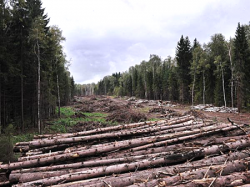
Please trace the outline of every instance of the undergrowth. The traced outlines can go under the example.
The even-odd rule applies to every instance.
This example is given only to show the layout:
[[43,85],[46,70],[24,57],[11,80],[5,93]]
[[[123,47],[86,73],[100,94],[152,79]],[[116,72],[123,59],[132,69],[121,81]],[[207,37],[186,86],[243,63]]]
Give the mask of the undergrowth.
[[18,142],[23,142],[30,141],[33,139],[34,133],[30,133],[22,134],[15,135],[15,131],[16,131],[12,124],[9,124],[4,130],[4,134],[1,134],[0,139],[0,162],[6,163],[14,161],[16,161],[18,157],[19,156],[13,153],[13,146]]
[[[91,113],[75,112],[72,107],[61,107],[60,111],[61,115],[61,118],[54,119],[51,123],[52,125],[46,127],[45,131],[49,133],[67,133],[69,129],[74,127],[76,124],[80,123],[89,122],[89,123],[93,122],[97,122],[102,124],[115,125],[118,123],[108,121],[106,120],[107,114],[105,113]],[[57,111],[58,113],[58,108]]]
[[[105,125],[111,126],[112,125],[117,125],[117,122],[111,122],[106,120],[107,114],[105,113],[87,113],[77,112],[71,107],[61,107],[60,110],[61,116],[60,118],[56,118],[50,121],[50,125],[46,125],[45,129],[44,129],[43,133],[67,133],[70,128],[74,128],[75,124],[87,122],[91,124],[91,122],[99,123]],[[19,155],[13,153],[13,146],[18,142],[25,142],[33,140],[34,135],[39,133],[32,132],[30,133],[26,133],[18,134],[17,135],[16,130],[12,124],[8,125],[4,130],[4,134],[0,134],[0,162],[6,163],[14,161],[16,161]],[[75,114],[80,114],[80,117],[79,117]],[[58,109],[55,111],[58,112]]]

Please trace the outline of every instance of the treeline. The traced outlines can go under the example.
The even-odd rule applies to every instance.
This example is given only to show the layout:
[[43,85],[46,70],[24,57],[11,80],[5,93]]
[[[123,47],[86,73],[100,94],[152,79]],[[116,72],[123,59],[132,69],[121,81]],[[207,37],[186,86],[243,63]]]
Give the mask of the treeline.
[[247,107],[250,102],[250,61],[250,25],[241,25],[239,23],[234,37],[227,42],[222,34],[216,34],[212,36],[210,41],[206,44],[202,45],[196,40],[191,44],[188,37],[181,37],[177,45],[175,58],[169,57],[163,60],[158,55],[150,55],[149,61],[143,61],[139,64],[129,68],[129,70],[123,73],[114,73],[113,75],[105,77],[96,84],[82,85],[77,85],[77,94],[87,94],[126,96],[135,96],[140,98],[168,100],[184,103],[197,104],[204,103],[212,103],[218,106],[236,106],[241,110],[242,106]]
[[65,105],[73,95],[74,89],[74,80],[71,76],[67,68],[68,64],[61,43],[65,39],[62,35],[62,31],[57,26],[48,26],[49,20],[48,16],[44,12],[41,0],[0,0],[0,52],[0,133],[8,124],[12,124],[19,129],[24,130],[31,127],[37,127],[41,132],[41,120],[55,116],[56,106]]

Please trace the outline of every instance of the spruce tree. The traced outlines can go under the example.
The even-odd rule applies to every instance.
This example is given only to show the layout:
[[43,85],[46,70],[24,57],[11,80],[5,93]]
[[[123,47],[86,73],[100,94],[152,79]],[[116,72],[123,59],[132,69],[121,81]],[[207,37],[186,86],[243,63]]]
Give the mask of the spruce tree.
[[179,42],[178,43],[176,51],[176,57],[178,70],[180,90],[180,101],[183,102],[189,102],[190,97],[189,90],[189,86],[191,83],[191,78],[189,72],[192,58],[192,54],[191,49],[189,38],[187,37],[184,39],[183,35],[182,35]]
[[235,36],[234,45],[234,51],[235,55],[234,59],[235,63],[235,75],[237,91],[237,106],[240,113],[241,109],[244,101],[245,99],[245,106],[247,100],[246,98],[248,90],[249,82],[248,74],[250,65],[249,64],[249,48],[247,40],[245,31],[244,26],[241,26],[239,22],[237,27]]

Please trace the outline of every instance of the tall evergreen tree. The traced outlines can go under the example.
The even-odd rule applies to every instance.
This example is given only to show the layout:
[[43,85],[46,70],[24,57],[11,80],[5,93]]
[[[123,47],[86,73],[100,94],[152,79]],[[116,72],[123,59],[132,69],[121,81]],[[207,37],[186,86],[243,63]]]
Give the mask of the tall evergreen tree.
[[244,27],[239,24],[241,23],[238,23],[238,28],[237,26],[235,37],[234,46],[235,60],[234,58],[235,64],[235,75],[237,91],[237,106],[240,113],[244,101],[245,99],[245,106],[247,100],[246,98],[248,90],[249,82],[249,76],[245,76],[249,73],[250,62],[249,61],[249,48],[248,44]]
[[189,73],[191,58],[192,60],[192,55],[190,43],[189,38],[187,37],[184,39],[183,35],[182,35],[179,42],[178,43],[176,51],[176,56],[178,71],[179,78],[180,92],[180,101],[183,102],[189,102],[190,97],[189,96],[189,86],[191,83],[191,78]]

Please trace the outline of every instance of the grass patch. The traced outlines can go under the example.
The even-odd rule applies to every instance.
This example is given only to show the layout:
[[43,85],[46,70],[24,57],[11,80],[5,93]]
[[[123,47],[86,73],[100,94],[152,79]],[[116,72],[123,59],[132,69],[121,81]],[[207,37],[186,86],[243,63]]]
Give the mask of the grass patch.
[[[67,133],[69,128],[74,128],[72,127],[80,122],[90,122],[88,123],[95,122],[101,123],[104,124],[115,125],[118,123],[106,121],[106,117],[109,115],[105,113],[89,113],[75,112],[73,108],[71,107],[61,107],[61,118],[53,119],[55,120],[51,121],[52,125],[46,127],[46,132],[49,133]],[[82,114],[84,115],[80,117],[76,117],[75,114],[78,113]]]
[[35,133],[30,133],[14,135],[16,131],[13,125],[11,124],[4,129],[4,134],[1,134],[0,139],[0,162],[6,163],[16,161],[19,155],[13,153],[13,146],[18,142],[25,142],[30,141],[32,140]]
[[158,121],[160,120],[156,118],[153,118],[149,119],[149,121]]
[[25,142],[33,140],[34,135],[36,135],[39,133],[28,133],[26,134],[21,134],[13,136],[12,135],[12,140],[13,144],[16,144],[18,142]]
[[[61,117],[69,117],[75,114],[75,112],[72,107],[61,107],[60,110]],[[56,109],[56,113],[58,113],[58,106]]]
[[152,107],[145,107],[143,108],[139,108],[139,112],[144,113],[148,113],[149,111]]

